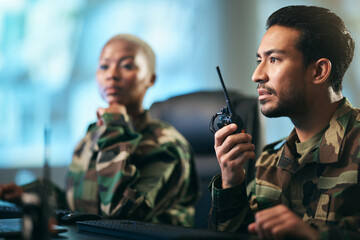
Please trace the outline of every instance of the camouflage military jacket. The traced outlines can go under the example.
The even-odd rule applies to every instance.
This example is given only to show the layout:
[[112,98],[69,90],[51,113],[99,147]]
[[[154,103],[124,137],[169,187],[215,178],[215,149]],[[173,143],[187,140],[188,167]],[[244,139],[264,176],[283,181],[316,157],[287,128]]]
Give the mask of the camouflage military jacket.
[[359,182],[360,142],[360,110],[352,107],[348,100],[344,97],[343,102],[330,121],[327,129],[317,144],[305,157],[304,161],[298,164],[295,143],[298,139],[294,129],[279,149],[274,149],[280,142],[266,146],[256,164],[257,171],[255,181],[247,197],[246,186],[242,184],[229,189],[221,189],[221,176],[216,176],[210,186],[212,191],[213,203],[210,215],[211,229],[222,231],[246,231],[248,223],[253,222],[254,212],[280,204],[286,205],[305,221],[319,230],[322,239],[360,239],[360,187]]
[[68,171],[66,185],[66,197],[70,209],[75,210],[101,214],[109,218],[123,218],[136,220],[167,223],[177,225],[192,226],[194,221],[194,204],[198,195],[198,181],[194,166],[192,149],[182,135],[168,124],[151,119],[147,111],[132,125],[127,116],[107,113],[102,116],[105,121],[104,125],[99,127],[95,124],[90,125],[86,135],[80,142],[74,152],[73,159]]

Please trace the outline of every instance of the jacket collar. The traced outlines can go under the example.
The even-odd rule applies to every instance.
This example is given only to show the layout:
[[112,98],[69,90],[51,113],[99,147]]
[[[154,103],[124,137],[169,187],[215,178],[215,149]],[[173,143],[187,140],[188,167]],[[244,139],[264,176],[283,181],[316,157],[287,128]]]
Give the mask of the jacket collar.
[[[345,96],[341,101],[342,101],[330,121],[328,129],[327,129],[319,142],[312,151],[314,153],[309,155],[309,159],[312,155],[313,160],[318,163],[327,164],[338,162],[341,155],[342,149],[344,145],[344,139],[346,132],[347,127],[349,122],[351,118],[351,113],[354,108]],[[296,150],[295,143],[298,139],[295,129],[293,129],[282,148],[278,165],[291,172],[295,172],[300,165],[298,163],[295,159],[297,158],[297,154]],[[309,160],[304,160],[304,163],[309,162],[310,158]]]
[[343,98],[342,102],[330,121],[329,124],[329,128],[325,132],[319,144],[317,152],[318,152],[317,158],[316,160],[317,162],[326,164],[338,162],[341,155],[344,144],[344,138],[346,134],[348,125],[350,121],[351,117],[352,110],[354,109],[350,102],[349,102],[347,98]]

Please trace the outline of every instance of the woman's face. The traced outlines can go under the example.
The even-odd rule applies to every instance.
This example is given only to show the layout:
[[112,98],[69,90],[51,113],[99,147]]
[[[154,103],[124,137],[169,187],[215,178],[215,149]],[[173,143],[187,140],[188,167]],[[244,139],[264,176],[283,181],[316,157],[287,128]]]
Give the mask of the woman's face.
[[115,39],[107,43],[102,50],[99,61],[99,65],[96,73],[96,77],[100,93],[103,99],[110,104],[115,103],[122,104],[126,106],[129,106],[142,104],[143,99],[147,89],[154,84],[155,76],[150,70],[146,56],[140,48],[134,44],[130,43],[125,40],[119,40]]

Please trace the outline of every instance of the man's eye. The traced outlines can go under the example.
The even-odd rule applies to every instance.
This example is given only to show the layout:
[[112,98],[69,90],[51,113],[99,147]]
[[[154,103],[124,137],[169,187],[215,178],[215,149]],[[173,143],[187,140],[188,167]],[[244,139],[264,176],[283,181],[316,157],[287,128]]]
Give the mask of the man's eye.
[[261,59],[257,59],[256,62],[258,65],[261,63]]
[[274,62],[278,61],[278,58],[272,57],[270,57],[270,62],[272,63],[276,63]]
[[99,69],[103,70],[107,70],[108,69],[108,65],[103,65],[105,64],[101,65],[100,64]]

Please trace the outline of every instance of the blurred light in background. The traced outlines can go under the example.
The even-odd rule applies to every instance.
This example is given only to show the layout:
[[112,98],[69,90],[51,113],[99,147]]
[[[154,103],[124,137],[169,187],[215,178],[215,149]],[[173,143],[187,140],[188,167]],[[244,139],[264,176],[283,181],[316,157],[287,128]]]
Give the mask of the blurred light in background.
[[[154,102],[176,95],[199,90],[221,89],[215,70],[215,65],[221,65],[228,89],[240,90],[246,94],[256,96],[255,84],[251,82],[251,75],[256,65],[255,53],[265,30],[265,22],[269,14],[281,7],[290,4],[314,4],[329,8],[341,16],[350,30],[357,44],[360,44],[359,14],[360,0],[337,0],[327,1],[299,0],[295,1],[277,0],[255,0],[249,1],[227,0],[150,0],[0,0],[0,168],[38,166],[43,164],[44,141],[43,132],[46,124],[51,127],[51,138],[50,145],[52,166],[65,166],[70,163],[73,149],[86,131],[88,124],[95,120],[97,107],[105,105],[98,95],[94,77],[101,48],[109,38],[118,33],[130,33],[145,39],[153,48],[157,57],[157,81],[154,87],[149,90],[144,103],[146,109]],[[344,80],[344,93],[354,105],[360,106],[359,83],[359,52],[356,48],[355,58]],[[289,135],[292,126],[288,118],[266,119],[266,127],[267,143]]]
[[138,36],[150,43],[156,53],[158,78],[155,87],[148,92],[144,104],[147,109],[152,102],[165,99],[171,96],[200,89],[207,85],[206,80],[200,80],[195,72],[199,67],[192,64],[194,60],[199,60],[205,49],[200,45],[198,29],[202,26],[195,23],[200,21],[201,11],[207,11],[203,1],[181,0],[182,1],[144,0],[105,1],[87,0],[65,0],[61,1],[51,0],[1,0],[0,5],[0,80],[0,118],[0,167],[42,166],[43,160],[43,130],[46,124],[51,127],[51,165],[68,165],[71,160],[72,152],[76,144],[84,134],[88,125],[96,119],[95,110],[106,103],[101,100],[97,91],[94,78],[99,54],[102,47],[109,38],[118,33],[130,33]]

